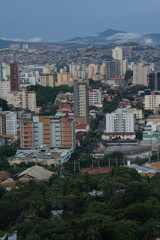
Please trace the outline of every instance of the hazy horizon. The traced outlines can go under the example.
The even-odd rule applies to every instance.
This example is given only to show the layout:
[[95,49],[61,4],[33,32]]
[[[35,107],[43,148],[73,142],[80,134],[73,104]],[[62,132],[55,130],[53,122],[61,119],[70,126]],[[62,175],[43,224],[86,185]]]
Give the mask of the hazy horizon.
[[41,40],[44,41],[61,41],[70,39],[76,37],[81,37],[92,34],[102,32],[109,28],[112,29],[135,33],[160,33],[159,26],[160,14],[159,16],[160,4],[160,0],[155,0],[151,1],[147,0],[140,0],[130,1],[124,0],[120,1],[116,0],[98,0],[100,1],[92,0],[80,0],[82,1],[74,0],[46,0],[48,1],[40,0],[29,0],[25,1],[21,0],[1,0],[0,17],[1,24],[0,27],[0,39],[13,39],[34,41],[37,42]]

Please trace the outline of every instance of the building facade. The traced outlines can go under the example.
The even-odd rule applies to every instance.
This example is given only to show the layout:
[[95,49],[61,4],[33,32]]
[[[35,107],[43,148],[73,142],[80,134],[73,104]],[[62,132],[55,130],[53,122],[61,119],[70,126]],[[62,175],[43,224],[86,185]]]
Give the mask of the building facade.
[[75,129],[75,121],[74,119],[64,118],[59,118],[48,116],[34,116],[32,121],[21,120],[21,137],[20,135],[21,143],[21,147],[24,148],[39,148],[44,145],[47,147],[52,148],[71,148],[73,152],[76,146]]
[[92,78],[92,76],[98,73],[98,65],[94,64],[90,64],[88,67],[88,78]]
[[119,60],[120,62],[120,74],[122,77],[123,73],[123,49],[120,47],[118,46],[113,49],[112,50],[112,58],[116,60]]
[[7,95],[7,99],[8,103],[14,106],[15,107],[19,107],[30,110],[35,112],[36,110],[36,93],[33,91],[22,91],[20,92],[11,92]]
[[87,118],[89,115],[89,102],[88,89],[88,85],[87,81],[82,81],[74,80],[74,87],[73,85],[74,93],[74,116],[77,117],[83,117]]
[[134,115],[133,113],[129,113],[124,109],[118,109],[114,112],[106,114],[106,132],[110,133],[115,132],[119,132],[123,133],[128,132],[135,132],[135,120]]
[[145,95],[144,106],[145,104],[145,109],[148,110],[146,109],[154,111],[157,107],[158,109],[160,105],[160,95],[155,94],[155,93],[153,90],[150,95]]
[[141,109],[131,108],[127,108],[129,109],[126,109],[128,113],[133,113],[136,117],[136,119],[142,119],[143,117],[143,113]]
[[0,81],[0,98],[7,100],[7,96],[11,89],[10,82],[11,81]]
[[57,75],[57,86],[63,85],[63,84],[72,86],[73,84],[72,74],[67,72],[63,72],[58,74]]
[[148,85],[151,90],[160,90],[160,72],[152,72],[148,73]]
[[139,63],[138,65],[134,65],[133,68],[133,84],[136,85],[140,85],[138,84],[148,86],[147,76],[148,74],[148,70],[149,70],[148,66],[144,66],[143,63]]
[[90,88],[89,91],[89,106],[95,106],[96,104],[101,105],[102,103],[102,89],[94,89]]
[[2,111],[1,107],[0,109],[0,135],[11,135],[16,136],[17,134],[17,116],[15,112],[6,111]]
[[119,60],[116,60],[112,61],[108,61],[106,64],[106,79],[119,78],[120,78],[121,74],[120,60],[119,62]]
[[10,66],[10,79],[11,91],[19,91],[20,89],[19,74],[18,64],[14,63],[11,63]]
[[7,112],[6,115],[6,135],[12,135],[16,136],[17,134],[17,117],[15,112]]
[[54,87],[55,85],[55,74],[53,73],[42,73],[44,74],[40,74],[40,85],[45,87],[49,86],[50,87]]
[[69,67],[69,73],[71,73],[74,79],[75,79],[79,78],[84,80],[85,78],[86,80],[86,65],[84,64],[70,64]]

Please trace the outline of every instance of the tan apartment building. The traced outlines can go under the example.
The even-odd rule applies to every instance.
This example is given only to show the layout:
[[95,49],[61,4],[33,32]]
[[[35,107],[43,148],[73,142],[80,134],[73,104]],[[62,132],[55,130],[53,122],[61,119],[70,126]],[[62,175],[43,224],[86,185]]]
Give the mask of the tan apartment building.
[[106,63],[102,63],[102,65],[100,67],[100,74],[105,77],[106,75]]
[[143,113],[141,109],[132,108],[128,108],[125,110],[129,113],[133,113],[136,117],[136,119],[142,119],[143,117]]
[[48,87],[54,87],[55,85],[55,74],[53,70],[51,73],[46,73],[40,74],[40,85],[44,87],[50,86]]
[[1,79],[0,84],[0,98],[7,100],[7,96],[10,91],[11,91],[10,82],[11,81],[2,81]]
[[15,107],[22,107],[23,109],[27,109],[32,111],[36,111],[36,93],[33,91],[23,91],[19,92],[11,92],[7,95],[7,99],[8,103],[14,106]]
[[88,67],[88,78],[92,78],[92,76],[98,73],[98,65],[94,64],[90,64]]
[[142,62],[137,65],[133,66],[133,85],[140,85],[138,84],[148,86],[148,73],[151,69],[152,68],[148,66],[144,66],[144,65]]
[[160,95],[156,95],[154,91],[152,91],[150,95],[145,95],[145,99],[144,102],[146,111],[148,109],[153,111],[157,109],[155,108],[159,108],[160,104]]
[[72,86],[73,84],[72,74],[67,72],[64,72],[57,74],[57,86],[64,85],[64,84],[67,85]]
[[20,127],[20,140],[21,148],[32,149],[34,147],[33,142],[33,125],[32,121],[29,121],[25,119],[26,120],[21,120]]

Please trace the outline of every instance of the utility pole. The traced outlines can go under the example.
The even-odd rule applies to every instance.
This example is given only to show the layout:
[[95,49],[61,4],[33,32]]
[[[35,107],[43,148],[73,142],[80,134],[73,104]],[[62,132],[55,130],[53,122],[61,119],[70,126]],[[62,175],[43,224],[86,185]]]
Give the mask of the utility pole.
[[100,167],[99,162],[99,158],[98,161],[98,167]]
[[93,158],[92,160],[92,169],[94,167]]
[[74,159],[74,173],[76,170],[76,164]]
[[125,156],[123,156],[123,163],[125,166]]
[[118,165],[117,156],[116,157],[116,167]]

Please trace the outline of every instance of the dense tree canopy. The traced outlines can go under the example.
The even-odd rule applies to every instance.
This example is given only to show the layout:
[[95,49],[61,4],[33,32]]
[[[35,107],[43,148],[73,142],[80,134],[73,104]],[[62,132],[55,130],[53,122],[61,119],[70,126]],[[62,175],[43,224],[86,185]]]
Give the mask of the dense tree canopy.
[[48,105],[46,104],[51,103],[53,104],[56,98],[57,94],[59,94],[60,91],[67,92],[72,92],[72,88],[66,85],[62,85],[57,87],[44,87],[40,85],[36,84],[38,85],[32,85],[27,88],[28,91],[35,91],[36,93],[37,105],[39,106]]
[[0,98],[0,107],[1,107],[3,111],[8,111],[10,109],[8,105],[6,100]]
[[[88,239],[127,240],[142,240],[155,239],[160,236],[160,175],[158,172],[153,178],[141,177],[136,170],[123,167],[115,167],[101,179],[91,177],[87,174],[82,177],[78,175],[62,178],[55,176],[50,183],[36,183],[32,181],[25,184],[18,184],[17,187],[9,191],[6,191],[0,188],[0,235],[2,236],[7,231],[9,232],[18,231],[18,239],[23,240],[39,239],[82,240]],[[62,214],[58,217],[53,213],[60,209]],[[100,190],[94,195],[91,194],[94,189]]]

